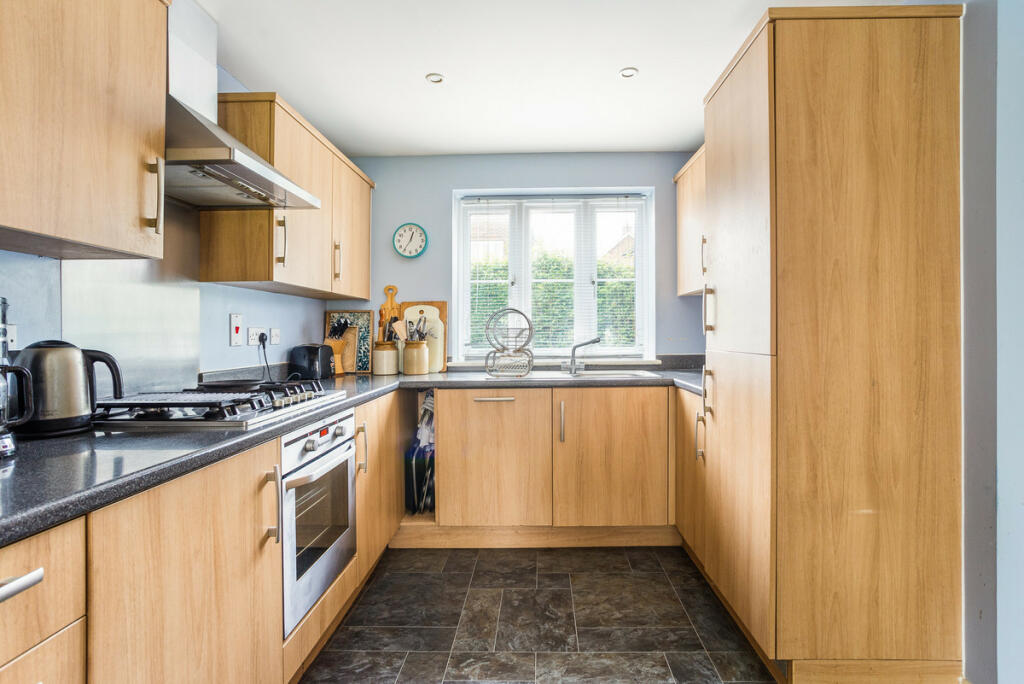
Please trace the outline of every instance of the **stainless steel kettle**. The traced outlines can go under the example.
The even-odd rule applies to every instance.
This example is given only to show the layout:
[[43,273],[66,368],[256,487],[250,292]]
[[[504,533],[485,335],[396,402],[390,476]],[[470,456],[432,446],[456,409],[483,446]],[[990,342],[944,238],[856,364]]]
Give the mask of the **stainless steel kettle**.
[[15,365],[26,369],[31,373],[34,403],[34,411],[31,419],[16,428],[16,433],[43,436],[52,436],[72,433],[89,429],[96,407],[96,384],[94,364],[102,363],[109,368],[112,378],[115,398],[123,397],[123,381],[120,369],[115,359],[109,354],[94,350],[84,350],[64,341],[48,340],[29,345],[18,354]]

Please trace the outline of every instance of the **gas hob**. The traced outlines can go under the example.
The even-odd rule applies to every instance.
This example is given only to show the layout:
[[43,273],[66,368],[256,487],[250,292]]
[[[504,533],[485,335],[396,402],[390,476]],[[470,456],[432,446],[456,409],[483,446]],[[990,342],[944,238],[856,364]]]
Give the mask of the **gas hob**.
[[330,406],[343,400],[348,395],[343,391],[325,390],[318,379],[275,383],[263,383],[250,387],[244,383],[236,389],[228,387],[218,391],[208,391],[202,387],[192,390],[162,393],[142,393],[114,399],[106,399],[96,402],[101,411],[93,421],[94,429],[118,431],[141,430],[247,430],[288,419],[300,413]]

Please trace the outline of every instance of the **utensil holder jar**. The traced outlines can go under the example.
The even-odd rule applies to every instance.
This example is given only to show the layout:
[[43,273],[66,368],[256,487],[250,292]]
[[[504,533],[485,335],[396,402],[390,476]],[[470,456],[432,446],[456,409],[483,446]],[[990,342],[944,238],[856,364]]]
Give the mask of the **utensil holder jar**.
[[407,375],[418,375],[427,374],[429,362],[429,352],[425,340],[408,340],[405,342],[403,372]]

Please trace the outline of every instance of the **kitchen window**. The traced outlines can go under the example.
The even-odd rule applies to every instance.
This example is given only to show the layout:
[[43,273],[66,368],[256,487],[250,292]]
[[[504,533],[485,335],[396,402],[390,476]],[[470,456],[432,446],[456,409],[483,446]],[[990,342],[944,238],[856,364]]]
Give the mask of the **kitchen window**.
[[589,356],[653,358],[653,288],[652,239],[653,195],[646,189],[642,191],[577,194],[511,195],[507,193],[456,195],[454,255],[456,322],[459,360],[480,359],[490,350],[483,328],[492,312],[507,306],[518,308],[532,319],[535,331],[531,347],[536,357],[565,357],[574,343],[601,336],[601,344],[586,349]]

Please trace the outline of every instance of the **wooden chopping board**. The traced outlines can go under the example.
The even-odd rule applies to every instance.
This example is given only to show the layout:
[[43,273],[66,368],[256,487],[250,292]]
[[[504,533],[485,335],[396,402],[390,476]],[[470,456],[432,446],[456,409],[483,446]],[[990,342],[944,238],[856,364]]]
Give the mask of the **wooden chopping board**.
[[443,372],[447,370],[448,301],[437,301],[401,302],[401,321],[411,320],[415,323],[421,315],[427,315],[429,323],[433,315],[437,316],[439,331],[436,331],[436,337],[427,336],[427,345],[430,356],[428,367],[429,372]]

